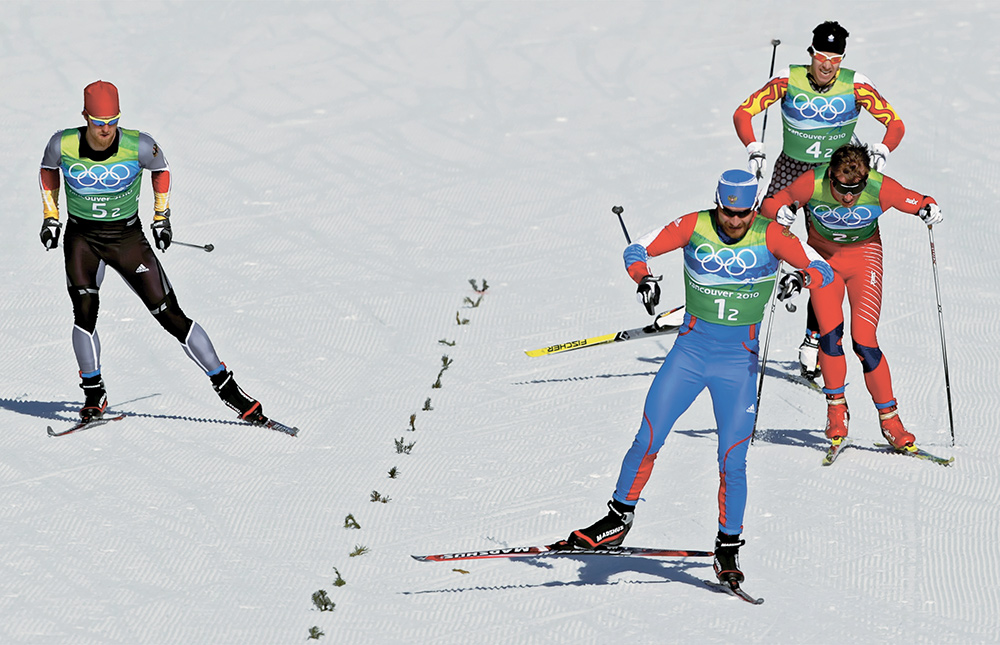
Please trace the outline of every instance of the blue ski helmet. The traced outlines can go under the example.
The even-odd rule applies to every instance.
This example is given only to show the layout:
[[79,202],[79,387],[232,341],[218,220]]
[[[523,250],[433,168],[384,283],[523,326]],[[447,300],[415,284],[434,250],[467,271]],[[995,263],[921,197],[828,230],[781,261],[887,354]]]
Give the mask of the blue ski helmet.
[[758,184],[754,175],[746,170],[738,169],[724,171],[719,180],[717,190],[716,201],[719,205],[731,208],[753,208],[756,204],[756,200]]

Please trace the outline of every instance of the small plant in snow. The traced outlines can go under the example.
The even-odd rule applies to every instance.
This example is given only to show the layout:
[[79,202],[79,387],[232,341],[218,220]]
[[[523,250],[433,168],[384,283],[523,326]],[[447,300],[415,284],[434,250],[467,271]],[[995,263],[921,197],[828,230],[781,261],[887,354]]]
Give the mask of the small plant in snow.
[[434,409],[431,406],[431,399],[429,396],[425,401],[424,405],[422,409],[424,411],[430,411]]
[[326,591],[321,589],[315,592],[312,596],[312,601],[319,611],[333,611],[335,607],[335,603],[332,602],[328,596]]
[[325,635],[325,634],[318,626],[314,626],[309,629],[309,636],[306,640],[317,640],[321,637]]
[[336,575],[336,579],[334,580],[332,584],[337,587],[341,587],[346,585],[346,581],[342,577],[338,570],[334,567],[334,571]]
[[442,387],[441,378],[442,373],[440,371],[439,373],[436,380],[432,385],[431,387],[434,389],[439,389]]
[[470,308],[477,308],[483,299],[482,294],[474,301],[468,297],[464,297],[464,302],[470,306]]
[[361,528],[358,522],[354,518],[353,514],[348,514],[345,519],[344,525],[345,529],[359,529]]
[[397,454],[410,454],[410,453],[416,442],[411,442],[407,444],[404,437],[402,437],[399,439],[394,441]]
[[369,552],[369,547],[361,545],[356,545],[354,550],[349,555],[349,557],[354,557],[359,556],[365,554]]
[[470,279],[469,282],[472,287],[476,293],[481,294],[485,293],[488,288],[487,280],[483,279],[482,284],[482,288],[479,288],[475,279]]
[[398,471],[396,467],[392,467],[388,472],[388,476],[392,479],[396,479],[398,475]]
[[443,355],[441,359],[442,361],[442,368],[441,372],[447,370],[453,362],[447,355]]
[[410,415],[410,426],[409,430],[411,431],[415,431],[415,425],[416,413],[414,413]]
[[384,497],[377,491],[373,490],[371,494],[370,501],[375,502],[388,503],[392,499],[388,497]]
[[458,325],[465,325],[469,323],[469,321],[470,320],[461,318],[459,312],[456,312],[456,320]]
[[442,344],[448,346],[452,346],[452,347],[456,345],[456,341],[449,341],[446,339],[439,339],[439,344]]

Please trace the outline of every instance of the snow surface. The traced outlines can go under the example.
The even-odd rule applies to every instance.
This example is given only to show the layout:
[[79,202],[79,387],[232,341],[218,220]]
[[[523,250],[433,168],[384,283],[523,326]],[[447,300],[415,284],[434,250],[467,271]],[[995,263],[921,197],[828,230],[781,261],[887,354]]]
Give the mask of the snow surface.
[[[999,8],[995,2],[941,2],[362,2],[5,2],[0,5],[4,143],[0,422],[0,643],[297,643],[315,626],[336,643],[684,643],[997,642],[1000,634],[1000,461],[997,448],[998,274]],[[852,32],[846,65],[869,74],[903,117],[908,133],[886,169],[905,185],[936,196],[947,219],[935,229],[957,440],[951,447],[928,236],[919,220],[896,213],[883,217],[886,265],[881,344],[892,368],[903,419],[928,449],[957,458],[950,469],[869,449],[880,437],[857,362],[850,361],[851,434],[858,443],[831,468],[820,468],[824,403],[814,392],[770,376],[763,389],[760,438],[749,454],[750,494],[742,558],[748,590],[767,599],[757,608],[713,592],[699,581],[713,577],[707,560],[580,559],[418,563],[409,555],[550,542],[600,517],[639,420],[641,401],[672,339],[642,341],[530,359],[521,350],[646,324],[620,257],[625,242],[610,207],[620,203],[633,238],[710,202],[717,175],[746,161],[730,120],[737,103],[765,81],[774,38],[780,38],[776,68],[804,61],[811,29],[824,19],[838,19]],[[100,77],[120,87],[124,125],[153,133],[172,163],[175,239],[216,246],[213,253],[175,246],[161,257],[185,311],[204,326],[240,382],[275,418],[300,426],[299,438],[234,424],[205,378],[116,276],[102,289],[103,368],[113,408],[131,414],[125,421],[57,440],[43,429],[71,421],[80,402],[61,252],[45,253],[39,243],[38,160],[52,131],[79,124],[82,87]],[[717,528],[715,440],[709,399],[703,395],[681,419],[656,463],[629,544],[709,550]],[[792,366],[802,329],[802,309],[776,315],[769,367]],[[669,305],[681,300],[680,257],[654,260]],[[767,152],[776,158],[780,134],[777,112],[768,121]],[[864,139],[880,138],[881,126],[864,114],[858,131]],[[310,598],[323,588],[337,607],[320,613]],[[476,308],[470,278],[490,286]],[[414,442],[411,454],[396,454],[395,441]],[[151,198],[147,180],[142,208],[148,226]]]

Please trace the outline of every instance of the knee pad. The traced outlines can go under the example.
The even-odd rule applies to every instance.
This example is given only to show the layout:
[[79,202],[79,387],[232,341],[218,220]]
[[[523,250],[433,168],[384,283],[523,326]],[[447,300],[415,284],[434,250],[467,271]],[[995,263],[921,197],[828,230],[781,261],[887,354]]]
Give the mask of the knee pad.
[[184,343],[191,328],[192,322],[183,312],[180,308],[175,296],[172,291],[157,305],[150,310],[155,319],[159,322],[164,329],[182,343]]
[[81,286],[71,286],[68,289],[72,304],[74,319],[74,325],[91,334],[95,331],[99,307],[99,288],[91,285]]
[[865,347],[853,341],[853,349],[855,353],[861,361],[864,373],[869,373],[876,369],[882,361],[882,353],[878,347]]
[[834,329],[819,338],[819,344],[822,351],[829,356],[843,356],[844,352],[841,341],[842,341],[844,330],[844,324],[842,323]]

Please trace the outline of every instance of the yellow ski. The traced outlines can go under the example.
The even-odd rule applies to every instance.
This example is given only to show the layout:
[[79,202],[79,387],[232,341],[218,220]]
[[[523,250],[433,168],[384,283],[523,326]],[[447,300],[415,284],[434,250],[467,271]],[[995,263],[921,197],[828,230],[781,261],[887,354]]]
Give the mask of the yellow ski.
[[582,348],[660,335],[676,333],[683,323],[684,315],[684,306],[680,306],[666,312],[659,314],[652,324],[637,329],[625,330],[594,337],[570,341],[532,350],[524,350],[529,357],[543,356]]

